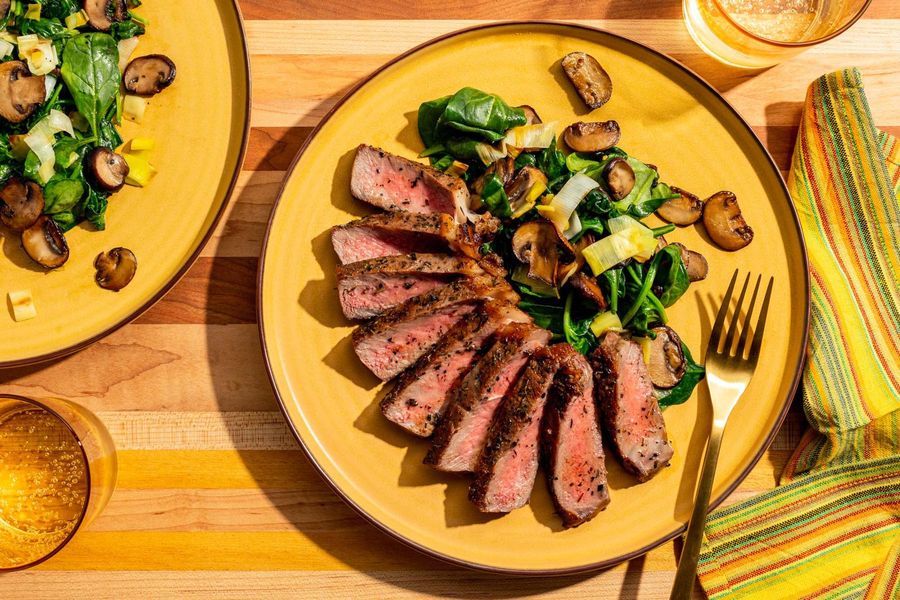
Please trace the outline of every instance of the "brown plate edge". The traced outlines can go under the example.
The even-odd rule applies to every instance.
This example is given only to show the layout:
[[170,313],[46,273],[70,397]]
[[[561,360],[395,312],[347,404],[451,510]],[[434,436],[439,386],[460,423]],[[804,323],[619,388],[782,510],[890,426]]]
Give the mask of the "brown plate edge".
[[0,360],[0,370],[39,364],[63,358],[79,351],[95,343],[125,326],[143,314],[164,297],[186,274],[196,261],[214,233],[228,206],[241,172],[249,142],[252,105],[252,84],[250,54],[244,20],[237,0],[231,0],[239,28],[247,84],[246,89],[245,117],[237,163],[222,204],[196,249],[189,257],[182,267],[147,301],[129,315],[113,325],[93,336],[62,349],[31,357],[4,362]]
[[[612,567],[626,561],[640,556],[682,534],[688,528],[686,524],[640,549],[606,560],[579,566],[556,569],[510,569],[467,561],[447,555],[422,545],[391,529],[370,515],[345,494],[316,461],[291,420],[274,378],[267,344],[265,339],[262,291],[265,269],[265,258],[275,216],[287,185],[300,159],[321,128],[345,102],[381,72],[413,54],[434,44],[456,36],[483,29],[528,25],[548,25],[563,26],[616,37],[641,48],[674,65],[713,93],[722,103],[743,125],[762,151],[787,197],[791,198],[789,191],[769,151],[739,113],[716,89],[698,74],[678,61],[644,44],[623,36],[600,28],[582,24],[550,20],[521,20],[496,22],[476,25],[437,36],[404,52],[381,66],[358,82],[326,113],[307,138],[292,161],[282,182],[268,220],[258,269],[256,307],[259,336],[268,378],[281,410],[294,436],[310,463],[332,491],[365,520],[394,539],[419,552],[452,565],[494,574],[530,577],[549,577],[584,573]],[[807,353],[802,352],[788,393],[776,422],[757,453],[746,468],[725,491],[711,502],[709,510],[713,510],[738,487],[760,460],[773,441],[785,419],[798,389]],[[795,207],[791,201],[789,206],[795,228],[801,243],[804,269],[805,307],[803,318],[802,349],[808,345],[810,311],[810,282],[806,244]]]

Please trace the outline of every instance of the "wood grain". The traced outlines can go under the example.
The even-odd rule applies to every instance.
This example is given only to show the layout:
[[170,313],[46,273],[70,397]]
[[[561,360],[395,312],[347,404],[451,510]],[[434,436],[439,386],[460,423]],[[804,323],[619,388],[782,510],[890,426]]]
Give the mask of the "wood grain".
[[[168,296],[135,322],[77,355],[45,365],[0,372],[0,392],[69,398],[93,409],[108,426],[119,449],[119,486],[105,512],[58,555],[36,570],[3,576],[3,598],[318,598],[535,597],[667,598],[675,568],[675,546],[668,543],[641,558],[600,573],[542,580],[500,577],[459,570],[422,556],[375,530],[332,493],[303,455],[282,418],[266,377],[255,321],[255,280],[258,258],[270,210],[291,159],[321,118],[359,79],[403,51],[434,36],[486,20],[508,18],[575,19],[629,36],[676,57],[720,89],[766,144],[782,172],[788,170],[800,111],[809,81],[827,71],[856,64],[862,71],[877,125],[900,135],[900,2],[876,0],[860,23],[842,36],[772,69],[754,72],[725,68],[698,51],[683,26],[680,0],[585,2],[581,0],[511,0],[507,2],[379,1],[240,0],[247,25],[254,79],[252,129],[247,159],[224,218],[196,264]],[[796,405],[769,451],[727,503],[740,501],[775,486],[784,464],[806,427]]]

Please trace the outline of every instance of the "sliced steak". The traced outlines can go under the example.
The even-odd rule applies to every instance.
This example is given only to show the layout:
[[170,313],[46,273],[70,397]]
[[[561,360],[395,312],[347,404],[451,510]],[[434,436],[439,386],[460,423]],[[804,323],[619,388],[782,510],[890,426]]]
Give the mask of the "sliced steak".
[[476,276],[485,274],[484,270],[472,259],[440,254],[412,254],[374,258],[337,267],[338,295],[345,316],[352,319],[363,319],[376,316],[409,299],[439,287],[460,276]]
[[593,374],[588,361],[568,344],[554,346],[560,367],[549,395],[542,426],[542,455],[545,473],[553,502],[566,527],[575,527],[591,519],[609,504],[606,468],[599,421],[594,398]]
[[653,391],[647,366],[644,361],[642,349],[638,343],[616,332],[608,332],[590,358],[594,369],[596,394],[607,435],[625,468],[636,476],[639,481],[646,481],[668,463],[673,454],[673,449],[667,438],[664,420]]
[[516,302],[518,297],[503,279],[491,277],[462,278],[450,284],[412,298],[388,311],[381,316],[360,326],[352,335],[352,343],[359,358],[374,374],[383,380],[391,379],[415,362],[428,351],[462,318],[473,311],[477,305],[490,298]]
[[525,505],[529,500],[538,469],[540,426],[549,390],[558,366],[553,349],[541,348],[531,357],[518,380],[502,400],[487,435],[487,440],[477,464],[475,478],[469,490],[469,498],[480,511],[490,513],[506,513]]
[[467,221],[465,213],[469,204],[469,193],[464,181],[460,178],[448,175],[429,166],[398,156],[368,145],[359,145],[353,166],[351,178],[351,193],[357,198],[387,211],[406,211],[416,213],[443,213],[453,216],[460,224]]
[[496,233],[499,221],[483,218],[474,224],[459,225],[447,214],[421,214],[402,212],[373,214],[332,229],[332,244],[341,264],[347,264],[374,258],[415,253],[430,253],[441,252],[460,253],[475,259],[481,258],[481,248],[484,243],[490,241]]
[[455,390],[443,418],[435,430],[434,443],[425,460],[439,470],[454,472],[465,472],[474,470],[486,441],[489,428],[501,400],[515,381],[531,354],[547,344],[551,336],[550,332],[528,324],[512,324],[502,330],[493,344],[463,379]]
[[451,392],[471,366],[496,330],[512,322],[529,323],[531,318],[511,304],[497,301],[488,303],[456,324],[430,351],[419,359],[414,366],[399,376],[393,389],[386,395],[381,404],[382,411],[389,420],[418,436],[429,437],[443,414]]

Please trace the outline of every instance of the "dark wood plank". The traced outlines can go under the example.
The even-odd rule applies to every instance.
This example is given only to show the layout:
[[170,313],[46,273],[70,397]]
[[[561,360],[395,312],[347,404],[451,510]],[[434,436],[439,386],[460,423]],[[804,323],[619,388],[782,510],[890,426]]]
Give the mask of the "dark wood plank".
[[191,268],[181,281],[159,302],[135,322],[143,324],[207,324],[214,325],[237,324],[250,324],[256,322],[255,305],[257,258],[245,257],[219,257],[213,258],[201,257]]

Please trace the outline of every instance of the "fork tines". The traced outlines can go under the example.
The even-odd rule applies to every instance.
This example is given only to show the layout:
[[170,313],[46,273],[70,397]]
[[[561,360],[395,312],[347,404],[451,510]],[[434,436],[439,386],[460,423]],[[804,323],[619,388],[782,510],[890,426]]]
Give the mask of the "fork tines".
[[[717,354],[723,357],[731,357],[739,359],[745,358],[748,335],[751,328],[751,322],[763,275],[758,275],[746,313],[736,348],[734,344],[737,333],[742,307],[751,277],[750,273],[746,275],[725,339],[724,345],[720,350],[720,342],[732,296],[739,273],[736,269],[728,287],[717,315],[711,334],[707,352]],[[758,320],[746,359],[755,362],[758,358],[769,306],[774,279],[770,277],[760,311]]]

